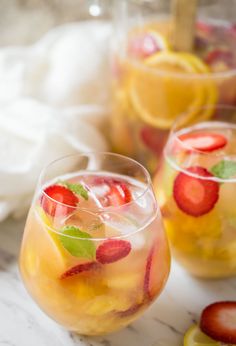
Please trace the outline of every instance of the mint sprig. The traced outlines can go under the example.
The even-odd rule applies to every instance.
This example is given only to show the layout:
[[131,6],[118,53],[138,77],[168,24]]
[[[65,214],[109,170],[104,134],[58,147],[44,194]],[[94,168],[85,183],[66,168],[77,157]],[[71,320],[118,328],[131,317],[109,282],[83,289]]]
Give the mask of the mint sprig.
[[93,259],[95,256],[96,249],[91,236],[87,233],[82,231],[78,228],[74,226],[64,226],[60,231],[61,233],[59,237],[60,241],[65,249],[73,256],[83,258],[89,259]]
[[88,198],[88,191],[82,186],[84,185],[73,183],[69,183],[65,181],[59,181],[60,184],[65,186],[74,193],[81,196],[82,197],[86,200],[88,200],[89,196]]
[[227,160],[222,160],[211,168],[211,171],[213,175],[221,179],[229,179],[235,176],[236,174],[236,163],[235,161]]

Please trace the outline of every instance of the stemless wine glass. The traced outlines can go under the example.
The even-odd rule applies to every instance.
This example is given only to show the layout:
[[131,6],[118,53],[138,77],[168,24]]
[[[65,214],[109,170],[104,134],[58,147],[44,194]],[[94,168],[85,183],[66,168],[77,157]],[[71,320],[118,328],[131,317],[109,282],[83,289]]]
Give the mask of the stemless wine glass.
[[[171,127],[179,115],[187,111],[186,125],[193,119],[199,119],[201,108],[207,104],[221,104],[236,105],[236,29],[235,20],[236,2],[232,0],[227,0],[227,4],[219,0],[208,1],[204,0],[198,2],[195,30],[195,39],[192,51],[180,51],[173,40],[175,29],[175,22],[169,0],[115,0],[114,21],[114,33],[112,41],[112,49],[113,101],[110,136],[114,151],[133,157],[145,165],[151,173],[155,170]],[[210,110],[200,115],[205,119],[211,118],[212,114]]]
[[163,215],[165,224],[173,250],[173,254],[180,263],[191,273],[197,276],[213,278],[231,276],[236,275],[236,207],[235,203],[236,187],[236,108],[223,106],[216,107],[208,106],[201,111],[214,111],[214,120],[203,122],[193,121],[189,127],[183,127],[185,114],[176,121],[164,150],[164,156],[162,164],[155,178],[154,185]]
[[169,273],[170,261],[169,249],[149,175],[143,166],[131,159],[111,153],[89,153],[80,155],[68,156],[53,162],[42,172],[29,214],[25,229],[20,257],[20,268],[23,280],[29,292],[41,308],[52,318],[67,329],[86,335],[97,335],[112,332],[127,325],[137,318],[153,301],[161,292],[166,282]]

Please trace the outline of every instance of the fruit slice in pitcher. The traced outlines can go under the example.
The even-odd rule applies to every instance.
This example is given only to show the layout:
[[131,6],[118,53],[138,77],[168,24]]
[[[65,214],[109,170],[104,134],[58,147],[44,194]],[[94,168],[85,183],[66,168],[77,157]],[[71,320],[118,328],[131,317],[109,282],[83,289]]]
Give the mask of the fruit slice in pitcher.
[[128,43],[128,53],[133,57],[144,59],[160,51],[169,49],[169,45],[165,37],[163,36],[159,33],[155,31],[149,31],[147,32],[143,32],[138,34],[130,39]]
[[[165,129],[170,128],[177,115],[188,111],[188,117],[186,117],[186,121],[194,116],[202,105],[204,101],[206,91],[205,87],[193,80],[185,77],[189,74],[199,74],[197,68],[193,65],[192,61],[183,56],[180,53],[168,52],[167,51],[154,54],[144,61],[146,67],[133,67],[133,77],[130,86],[130,95],[133,106],[141,118],[145,123],[158,128]],[[170,73],[168,78],[168,73]]]

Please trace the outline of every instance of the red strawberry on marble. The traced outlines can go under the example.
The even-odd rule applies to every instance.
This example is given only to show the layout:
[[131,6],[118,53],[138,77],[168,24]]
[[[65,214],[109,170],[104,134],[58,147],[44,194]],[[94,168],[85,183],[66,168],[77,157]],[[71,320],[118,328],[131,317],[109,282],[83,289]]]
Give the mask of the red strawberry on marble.
[[236,301],[225,301],[221,302],[217,302],[210,305],[206,307],[203,311],[201,316],[200,327],[202,331],[210,337],[227,345],[236,344]]

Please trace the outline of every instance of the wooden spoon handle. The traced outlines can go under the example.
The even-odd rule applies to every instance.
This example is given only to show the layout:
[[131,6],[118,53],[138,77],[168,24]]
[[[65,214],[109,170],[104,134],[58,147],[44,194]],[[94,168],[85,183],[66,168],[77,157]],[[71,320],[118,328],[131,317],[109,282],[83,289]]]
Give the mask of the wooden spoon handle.
[[185,51],[189,52],[192,51],[194,45],[195,31],[195,25],[197,9],[197,4],[198,0],[172,0],[172,15],[173,19],[172,28],[172,42],[175,49],[179,51]]

